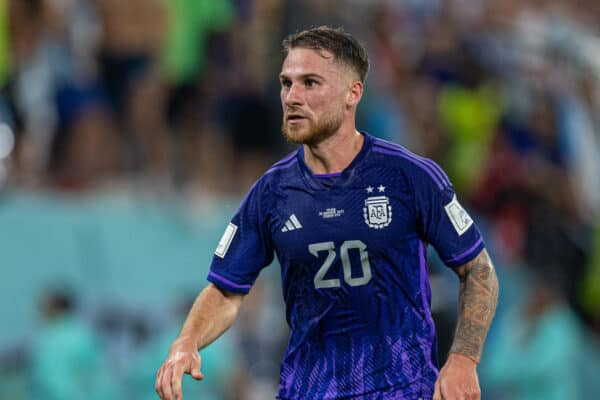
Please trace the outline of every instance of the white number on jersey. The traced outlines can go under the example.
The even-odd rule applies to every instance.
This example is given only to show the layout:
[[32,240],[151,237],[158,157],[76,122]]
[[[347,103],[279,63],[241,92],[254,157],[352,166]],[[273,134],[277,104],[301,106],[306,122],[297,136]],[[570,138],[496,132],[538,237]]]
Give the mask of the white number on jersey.
[[[365,244],[359,240],[349,240],[343,242],[340,249],[340,256],[342,261],[344,276],[344,281],[352,287],[365,285],[371,280],[372,276],[371,269]],[[325,276],[334,262],[336,255],[335,246],[333,242],[322,242],[308,245],[309,252],[317,258],[319,252],[327,251],[328,253],[326,258],[314,277],[314,284],[317,289],[341,287],[340,279],[335,278],[325,279]],[[352,273],[349,250],[358,248],[362,270],[362,276],[358,277],[352,277]]]

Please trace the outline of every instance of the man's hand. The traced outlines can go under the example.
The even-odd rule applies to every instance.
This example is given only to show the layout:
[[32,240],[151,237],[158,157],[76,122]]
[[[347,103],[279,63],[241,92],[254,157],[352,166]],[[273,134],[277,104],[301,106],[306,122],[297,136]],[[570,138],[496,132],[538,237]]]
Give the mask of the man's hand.
[[196,344],[191,339],[183,338],[179,338],[171,346],[168,356],[158,371],[155,384],[155,389],[159,396],[163,400],[183,400],[182,387],[182,378],[184,373],[190,374],[195,380],[202,380],[204,377],[200,370],[201,366],[201,361]]
[[441,370],[435,385],[433,400],[480,400],[480,390],[476,368],[477,364],[471,358],[455,353],[450,353],[447,362]]
[[217,287],[210,283],[199,295],[194,303],[182,328],[179,337],[171,345],[168,357],[158,371],[156,378],[155,389],[162,400],[183,400],[181,385],[183,374],[187,373],[197,380],[202,380],[205,376],[200,372],[201,360],[197,350],[210,344],[231,326],[237,315],[243,299],[244,295],[228,292]]
[[459,311],[456,335],[448,359],[441,371],[436,382],[433,400],[479,400],[481,396],[476,369],[477,363],[481,356],[485,339],[491,323],[496,307],[498,295],[498,283],[495,271],[485,248],[472,260],[455,269],[460,280]]

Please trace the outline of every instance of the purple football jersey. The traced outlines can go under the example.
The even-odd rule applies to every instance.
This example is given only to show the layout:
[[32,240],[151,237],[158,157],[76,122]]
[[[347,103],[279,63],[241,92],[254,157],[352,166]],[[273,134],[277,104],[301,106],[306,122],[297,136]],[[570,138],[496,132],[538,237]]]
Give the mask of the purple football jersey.
[[468,214],[461,206],[445,173],[431,160],[415,155],[401,146],[364,134],[365,139],[362,149],[349,166],[339,174],[315,175],[305,166],[302,147],[277,163],[264,174],[250,190],[225,232],[215,252],[208,280],[221,288],[238,293],[248,293],[262,268],[270,264],[275,254],[280,264],[287,321],[291,330],[288,347],[282,363],[278,399],[430,399],[438,372],[436,357],[436,337],[430,310],[430,291],[426,254],[428,243],[433,246],[447,266],[453,268],[471,260],[485,248],[480,232]]

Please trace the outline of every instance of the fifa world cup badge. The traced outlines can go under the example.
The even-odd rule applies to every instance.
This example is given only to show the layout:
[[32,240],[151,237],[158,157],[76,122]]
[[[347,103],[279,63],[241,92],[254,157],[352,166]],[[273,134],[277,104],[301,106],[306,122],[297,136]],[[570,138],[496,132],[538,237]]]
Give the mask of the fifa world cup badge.
[[376,229],[381,229],[388,226],[391,222],[392,218],[392,209],[387,196],[375,196],[373,197],[368,197],[365,201],[365,206],[363,209],[363,213],[366,224],[370,227]]

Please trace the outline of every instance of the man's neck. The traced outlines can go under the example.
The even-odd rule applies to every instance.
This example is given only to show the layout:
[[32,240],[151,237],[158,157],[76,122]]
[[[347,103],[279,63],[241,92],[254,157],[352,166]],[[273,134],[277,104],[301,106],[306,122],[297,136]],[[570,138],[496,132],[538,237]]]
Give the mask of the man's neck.
[[353,126],[351,130],[343,131],[341,130],[314,146],[304,145],[304,160],[309,169],[315,174],[330,174],[342,172],[352,161],[360,151],[363,145],[364,137]]

